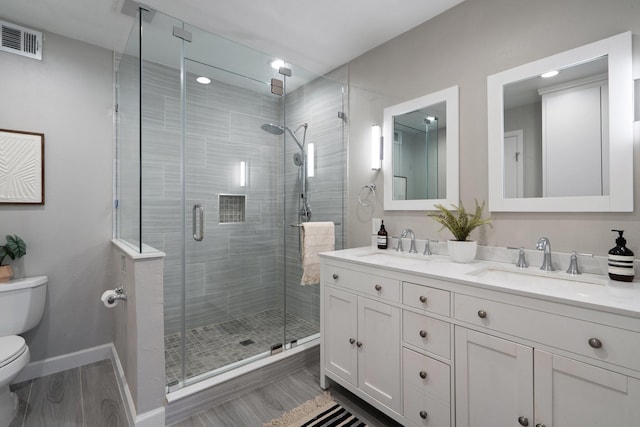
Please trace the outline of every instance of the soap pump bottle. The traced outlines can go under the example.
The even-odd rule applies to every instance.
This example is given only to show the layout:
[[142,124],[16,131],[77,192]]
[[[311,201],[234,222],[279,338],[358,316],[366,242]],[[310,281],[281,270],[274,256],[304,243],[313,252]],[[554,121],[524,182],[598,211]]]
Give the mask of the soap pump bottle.
[[381,219],[381,225],[379,230],[377,234],[377,245],[378,249],[387,249],[387,237],[388,235],[383,222]]
[[623,236],[623,230],[610,230],[619,233],[619,237],[616,238],[616,246],[608,252],[608,274],[611,279],[617,281],[629,282],[633,281],[634,275],[634,253],[626,247],[626,240]]

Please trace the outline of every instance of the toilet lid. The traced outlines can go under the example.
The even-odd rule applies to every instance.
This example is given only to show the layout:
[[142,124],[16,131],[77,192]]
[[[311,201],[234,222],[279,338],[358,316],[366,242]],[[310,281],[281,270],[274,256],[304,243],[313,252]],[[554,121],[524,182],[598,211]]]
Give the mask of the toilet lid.
[[0,368],[6,365],[22,354],[26,349],[26,344],[23,338],[16,335],[10,336],[0,337]]

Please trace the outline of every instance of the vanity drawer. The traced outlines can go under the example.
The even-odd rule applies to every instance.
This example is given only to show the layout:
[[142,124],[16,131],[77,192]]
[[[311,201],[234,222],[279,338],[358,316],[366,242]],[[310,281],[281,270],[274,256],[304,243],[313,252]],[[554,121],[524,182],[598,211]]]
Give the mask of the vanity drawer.
[[573,318],[465,295],[455,294],[454,315],[456,319],[479,326],[506,333],[553,347],[635,370],[640,372],[640,333],[588,321]]
[[449,359],[450,357],[451,327],[449,323],[426,316],[405,310],[403,310],[403,341],[427,351]]
[[450,367],[446,364],[406,348],[403,348],[403,373],[404,385],[416,390],[420,390],[420,394],[430,396],[446,403],[450,403]]
[[375,274],[360,272],[344,268],[333,266],[326,266],[323,272],[323,279],[325,283],[352,290],[363,294],[380,297],[391,301],[400,302],[400,284],[399,280]]
[[450,366],[405,348],[403,352],[404,415],[411,425],[420,426],[430,426],[437,427],[450,426],[451,422],[450,389]]
[[402,300],[403,304],[437,314],[450,317],[450,292],[439,289],[408,282],[403,282],[403,295]]

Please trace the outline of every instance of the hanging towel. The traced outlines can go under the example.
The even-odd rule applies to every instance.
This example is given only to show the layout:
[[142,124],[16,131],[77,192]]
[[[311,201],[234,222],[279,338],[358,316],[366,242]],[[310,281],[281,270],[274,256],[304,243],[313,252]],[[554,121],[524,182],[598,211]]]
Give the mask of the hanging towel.
[[318,254],[322,252],[333,251],[335,248],[335,235],[333,222],[309,222],[301,224],[302,241],[302,263],[303,273],[300,285],[311,285],[320,283],[320,259]]

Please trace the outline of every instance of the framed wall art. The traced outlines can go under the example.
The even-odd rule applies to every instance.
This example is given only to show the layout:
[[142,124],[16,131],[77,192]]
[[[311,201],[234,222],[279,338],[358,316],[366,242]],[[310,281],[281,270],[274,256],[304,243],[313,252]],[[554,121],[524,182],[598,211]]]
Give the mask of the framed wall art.
[[44,133],[39,133],[0,129],[0,204],[44,204]]

